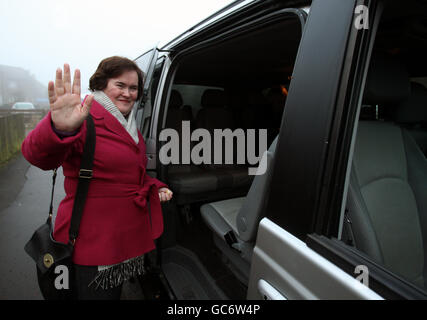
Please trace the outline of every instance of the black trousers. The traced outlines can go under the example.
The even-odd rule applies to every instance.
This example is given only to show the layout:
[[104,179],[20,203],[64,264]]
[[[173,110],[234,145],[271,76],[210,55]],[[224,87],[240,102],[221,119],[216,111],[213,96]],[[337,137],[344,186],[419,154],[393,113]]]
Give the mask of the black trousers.
[[95,277],[98,271],[98,266],[84,266],[74,264],[74,287],[76,290],[76,300],[120,300],[122,289],[122,285],[114,288],[108,289],[104,289],[100,287],[96,288],[96,284],[94,282],[89,288],[89,285]]

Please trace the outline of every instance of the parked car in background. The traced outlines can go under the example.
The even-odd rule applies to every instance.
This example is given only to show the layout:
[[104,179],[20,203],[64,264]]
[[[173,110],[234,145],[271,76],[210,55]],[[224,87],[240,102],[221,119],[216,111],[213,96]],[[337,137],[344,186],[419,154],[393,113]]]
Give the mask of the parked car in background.
[[[144,91],[136,119],[147,146],[147,173],[165,181],[174,193],[173,202],[163,205],[165,232],[158,241],[156,255],[149,260],[160,271],[158,292],[166,292],[165,297],[176,299],[427,299],[427,1],[334,0],[246,1],[234,2],[160,48],[155,48],[135,59],[145,74]],[[202,129],[212,133],[217,129],[268,129],[267,171],[262,175],[248,176],[248,164],[164,163],[159,159],[160,150],[168,142],[160,139],[161,131],[171,128],[179,133],[177,141],[186,134]],[[185,156],[198,141],[193,140],[178,150]],[[184,132],[183,122],[192,127]]]
[[13,110],[35,110],[35,109],[34,105],[30,102],[16,102],[12,107]]

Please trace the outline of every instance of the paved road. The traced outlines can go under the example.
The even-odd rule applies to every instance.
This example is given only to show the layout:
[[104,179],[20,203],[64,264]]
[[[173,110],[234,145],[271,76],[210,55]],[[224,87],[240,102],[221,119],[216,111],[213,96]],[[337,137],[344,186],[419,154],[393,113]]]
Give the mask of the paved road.
[[[23,248],[36,228],[46,221],[48,213],[52,180],[52,171],[44,171],[30,165],[22,156],[18,155],[4,167],[0,168],[0,299],[17,300],[37,300],[42,299],[37,283],[35,265],[31,258],[26,254]],[[122,298],[126,300],[141,299],[142,293],[137,283],[133,284],[127,283],[124,287]],[[54,205],[56,209],[64,195],[62,170],[58,170],[58,174],[55,189]]]
[[[0,188],[2,195],[0,206],[0,248],[0,299],[43,299],[38,289],[35,273],[35,266],[32,260],[23,250],[25,244],[29,239],[36,228],[43,223],[47,216],[49,204],[50,172],[45,172],[29,164],[22,156],[18,156],[5,168],[0,172]],[[58,204],[59,198],[64,192],[61,181],[62,177],[58,178],[55,204]]]

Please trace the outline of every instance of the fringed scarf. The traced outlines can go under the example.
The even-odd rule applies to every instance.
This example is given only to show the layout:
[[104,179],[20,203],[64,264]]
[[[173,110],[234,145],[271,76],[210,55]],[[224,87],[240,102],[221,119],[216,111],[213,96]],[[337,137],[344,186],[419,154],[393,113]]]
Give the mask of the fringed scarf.
[[[145,273],[144,264],[144,255],[138,257],[132,258],[117,264],[105,266],[98,266],[98,272],[95,277],[88,286],[95,284],[96,288],[101,287],[103,290],[116,287],[133,277]],[[135,117],[135,109],[134,107],[126,119],[107,95],[102,91],[94,91],[93,94],[96,101],[100,104],[118,120],[137,144],[139,141]]]
[[107,266],[98,266],[98,272],[93,280],[89,283],[88,287],[94,284],[96,285],[95,289],[98,289],[100,287],[105,290],[116,287],[133,277],[141,275],[145,273],[144,262],[144,255],[138,257],[127,260],[118,264]]

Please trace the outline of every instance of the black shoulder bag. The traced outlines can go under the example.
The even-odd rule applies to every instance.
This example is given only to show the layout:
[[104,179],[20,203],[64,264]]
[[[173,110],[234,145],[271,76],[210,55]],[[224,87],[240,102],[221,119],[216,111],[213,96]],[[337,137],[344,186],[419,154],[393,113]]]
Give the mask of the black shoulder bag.
[[54,170],[52,181],[52,185],[51,200],[48,219],[44,224],[35,231],[32,237],[26,244],[24,249],[36,263],[38,283],[44,299],[49,300],[62,300],[75,299],[76,297],[74,286],[74,273],[72,259],[74,244],[77,237],[90,180],[92,177],[92,170],[96,138],[95,127],[90,113],[86,120],[87,126],[86,141],[84,147],[82,159],[79,174],[79,179],[73,208],[70,228],[69,233],[69,242],[66,244],[54,240],[52,233],[53,199],[56,174],[57,169]]

